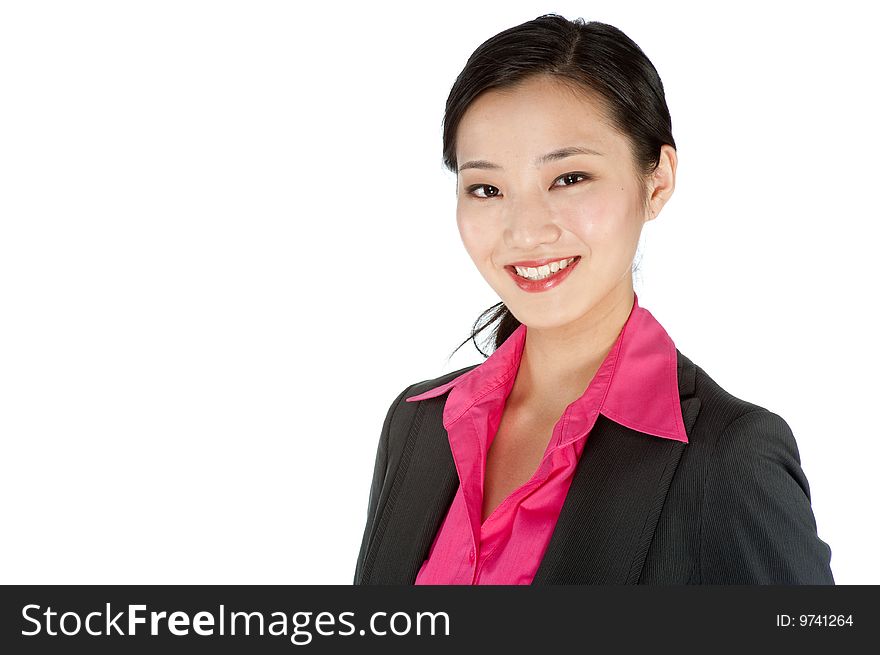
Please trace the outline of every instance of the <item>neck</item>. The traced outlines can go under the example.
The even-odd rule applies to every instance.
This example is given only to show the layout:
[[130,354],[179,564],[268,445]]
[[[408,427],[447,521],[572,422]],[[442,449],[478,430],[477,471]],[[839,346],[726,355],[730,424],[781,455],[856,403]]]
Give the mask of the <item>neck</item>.
[[617,338],[633,307],[634,299],[631,284],[609,293],[587,314],[572,323],[548,329],[527,328],[525,344],[519,369],[509,401],[515,404],[566,406],[581,396],[589,385]]

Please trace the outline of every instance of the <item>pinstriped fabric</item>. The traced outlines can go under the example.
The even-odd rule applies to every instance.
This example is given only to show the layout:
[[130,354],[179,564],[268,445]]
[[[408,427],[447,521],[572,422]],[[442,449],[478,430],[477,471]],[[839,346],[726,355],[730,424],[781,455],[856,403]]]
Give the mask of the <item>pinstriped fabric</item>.
[[745,413],[732,422],[716,440],[708,468],[702,504],[703,528],[701,538],[701,581],[705,584],[796,584],[805,571],[812,571],[817,581],[829,583],[832,578],[823,574],[830,559],[830,547],[820,540],[804,540],[799,535],[816,533],[817,527],[810,505],[809,485],[802,469],[795,439],[787,423],[776,414],[760,408]]

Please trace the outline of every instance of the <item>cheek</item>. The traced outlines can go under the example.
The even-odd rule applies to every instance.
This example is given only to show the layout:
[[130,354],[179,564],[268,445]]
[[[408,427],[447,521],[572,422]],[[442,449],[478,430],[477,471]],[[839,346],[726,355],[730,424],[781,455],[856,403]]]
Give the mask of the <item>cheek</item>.
[[619,208],[614,204],[614,199],[599,195],[592,195],[588,200],[572,204],[565,212],[565,218],[566,228],[586,243],[593,246],[604,243],[613,237],[619,214]]
[[457,213],[457,224],[462,241],[470,256],[476,261],[482,258],[481,256],[490,251],[495,237],[495,228],[486,220],[481,220],[460,209]]
[[586,198],[580,198],[565,210],[566,227],[589,245],[597,247],[612,248],[627,240],[632,228],[634,212],[634,208],[630,198],[631,194],[617,187],[614,193],[594,193]]

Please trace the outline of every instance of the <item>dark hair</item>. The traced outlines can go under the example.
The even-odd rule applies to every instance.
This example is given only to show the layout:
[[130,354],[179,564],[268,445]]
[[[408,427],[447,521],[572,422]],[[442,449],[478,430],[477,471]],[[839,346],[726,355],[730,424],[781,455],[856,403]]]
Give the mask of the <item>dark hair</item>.
[[[447,99],[443,124],[443,164],[457,175],[456,142],[458,125],[470,104],[485,90],[514,87],[535,75],[552,75],[576,91],[586,92],[598,100],[609,123],[629,139],[636,165],[645,176],[658,166],[662,144],[668,144],[675,148],[662,82],[654,66],[637,44],[616,27],[596,21],[585,22],[581,17],[572,21],[556,14],[545,14],[535,19],[505,30],[488,39],[473,52],[455,81]],[[450,356],[470,340],[482,355],[488,357],[477,344],[476,336],[497,320],[493,341],[496,350],[521,324],[501,301],[484,311],[474,324],[470,336],[457,347]]]

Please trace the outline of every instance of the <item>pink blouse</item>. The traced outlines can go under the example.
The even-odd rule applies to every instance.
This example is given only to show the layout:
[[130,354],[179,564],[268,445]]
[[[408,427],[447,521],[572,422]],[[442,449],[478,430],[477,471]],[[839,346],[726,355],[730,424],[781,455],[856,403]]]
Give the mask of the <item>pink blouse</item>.
[[499,425],[506,400],[513,387],[525,343],[527,325],[520,325],[505,342],[481,364],[444,385],[405,399],[416,401],[441,395],[451,389],[442,413],[460,485],[414,584],[530,584],[547,548],[585,443],[599,413],[618,423],[656,437],[687,442],[679,401],[676,347],[667,333],[647,309],[640,307],[635,293],[633,308],[616,341],[582,396],[568,406],[556,424],[542,460],[531,478],[512,493],[481,523],[486,454]]

